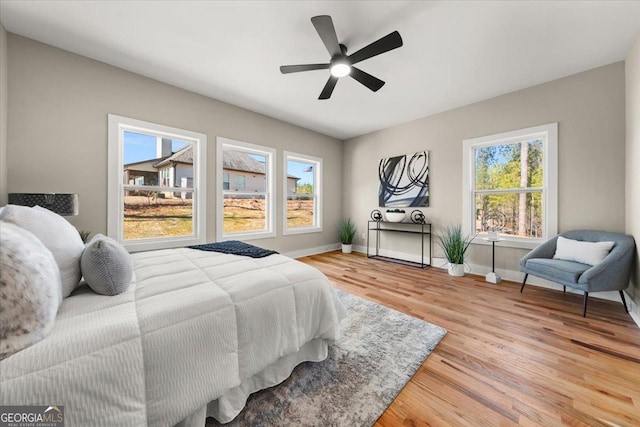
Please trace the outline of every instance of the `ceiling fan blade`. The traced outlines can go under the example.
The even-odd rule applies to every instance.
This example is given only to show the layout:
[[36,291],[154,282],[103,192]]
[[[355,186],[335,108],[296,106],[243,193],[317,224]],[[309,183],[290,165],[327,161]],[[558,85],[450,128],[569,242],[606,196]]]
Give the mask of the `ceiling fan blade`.
[[354,64],[378,55],[400,47],[404,44],[398,31],[395,31],[368,45],[349,56],[350,64]]
[[321,15],[310,18],[311,20],[325,46],[332,57],[342,53],[331,17],[327,15]]
[[375,92],[379,90],[383,85],[384,87],[385,82],[359,69],[352,66],[350,76],[371,90]]
[[339,78],[334,76],[331,76],[328,80],[320,95],[318,99],[321,100],[330,98]]
[[293,65],[288,65],[280,66],[280,70],[282,74],[294,73],[299,72],[315,70],[324,69],[329,69],[331,64],[315,64]]

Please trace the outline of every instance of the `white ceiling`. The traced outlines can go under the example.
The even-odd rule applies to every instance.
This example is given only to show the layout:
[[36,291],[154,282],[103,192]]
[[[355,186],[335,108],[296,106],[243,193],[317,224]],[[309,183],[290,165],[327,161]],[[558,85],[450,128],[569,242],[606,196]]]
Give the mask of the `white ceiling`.
[[[9,31],[158,80],[341,139],[345,139],[496,96],[624,59],[640,29],[640,1],[477,1],[473,2],[427,1],[181,1],[0,1],[0,20]],[[309,19],[320,14],[332,15],[339,41],[346,45],[351,53],[397,29],[405,42],[403,47],[359,63],[359,68],[387,82],[376,94],[348,77],[340,80],[330,100],[316,100],[329,76],[328,69],[285,75],[280,74],[279,65],[328,62],[329,55]]]

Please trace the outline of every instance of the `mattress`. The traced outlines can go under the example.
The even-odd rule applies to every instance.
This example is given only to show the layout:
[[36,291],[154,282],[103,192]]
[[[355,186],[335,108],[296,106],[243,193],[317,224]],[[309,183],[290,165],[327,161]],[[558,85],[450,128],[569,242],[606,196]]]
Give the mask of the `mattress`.
[[[340,306],[326,277],[316,269],[281,255],[273,255],[258,259],[183,248],[138,253],[134,255],[134,280],[128,291],[116,296],[100,296],[82,286],[62,303],[52,331],[44,340],[0,362],[0,405],[64,405],[66,426],[104,425],[153,426],[171,426],[183,421],[206,406],[223,422],[231,420],[244,405],[243,394],[282,380],[282,365],[289,367],[306,360],[316,360],[339,335]],[[269,379],[274,368],[278,368],[278,379]],[[235,404],[216,404],[230,400]]]

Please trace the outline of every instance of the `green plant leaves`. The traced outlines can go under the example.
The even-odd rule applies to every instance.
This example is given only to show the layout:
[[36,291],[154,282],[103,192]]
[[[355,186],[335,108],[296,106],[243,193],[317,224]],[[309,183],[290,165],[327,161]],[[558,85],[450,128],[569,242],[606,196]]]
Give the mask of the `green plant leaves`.
[[356,233],[356,225],[349,219],[342,221],[340,226],[339,233],[340,239],[342,244],[352,244],[354,237]]
[[463,236],[462,228],[459,224],[454,226],[445,228],[442,234],[438,235],[439,244],[448,262],[452,264],[463,264],[465,254],[473,238],[469,236]]

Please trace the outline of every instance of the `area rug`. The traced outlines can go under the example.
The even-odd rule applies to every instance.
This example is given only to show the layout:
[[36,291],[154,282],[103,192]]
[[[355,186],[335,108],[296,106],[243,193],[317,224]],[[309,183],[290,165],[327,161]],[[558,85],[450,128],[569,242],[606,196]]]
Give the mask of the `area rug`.
[[[328,359],[318,363],[307,362],[298,366],[289,378],[279,385],[251,395],[244,409],[228,426],[371,426],[391,403],[447,332],[445,329],[347,293],[336,290],[346,310],[346,315],[341,324],[342,337],[330,347]],[[221,426],[213,419],[208,417],[206,427]]]

